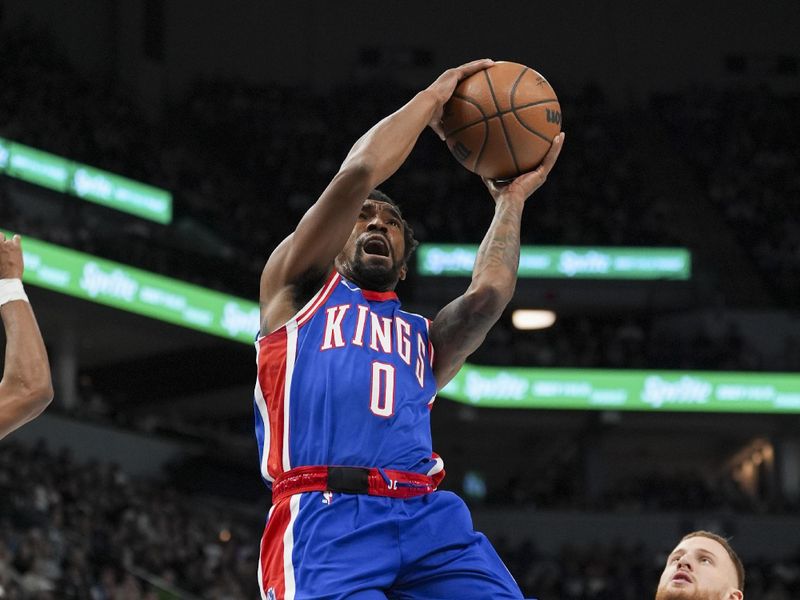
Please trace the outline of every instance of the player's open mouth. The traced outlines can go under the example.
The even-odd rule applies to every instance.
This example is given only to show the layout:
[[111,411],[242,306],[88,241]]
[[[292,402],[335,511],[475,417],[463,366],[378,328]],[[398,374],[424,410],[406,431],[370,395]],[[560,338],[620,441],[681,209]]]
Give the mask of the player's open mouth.
[[372,236],[365,241],[362,247],[365,254],[377,255],[387,257],[389,256],[389,246],[385,239],[381,236]]
[[689,583],[693,582],[691,576],[687,573],[683,571],[679,571],[672,577],[672,581],[679,581]]

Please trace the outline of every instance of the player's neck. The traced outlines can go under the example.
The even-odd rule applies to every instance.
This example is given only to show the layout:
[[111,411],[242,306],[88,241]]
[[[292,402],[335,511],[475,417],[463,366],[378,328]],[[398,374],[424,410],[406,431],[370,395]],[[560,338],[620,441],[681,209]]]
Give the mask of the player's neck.
[[368,280],[355,273],[350,269],[344,268],[337,268],[337,270],[342,277],[357,286],[363,291],[378,292],[376,293],[394,292],[395,288],[397,284],[397,280],[389,282],[377,282],[373,280]]

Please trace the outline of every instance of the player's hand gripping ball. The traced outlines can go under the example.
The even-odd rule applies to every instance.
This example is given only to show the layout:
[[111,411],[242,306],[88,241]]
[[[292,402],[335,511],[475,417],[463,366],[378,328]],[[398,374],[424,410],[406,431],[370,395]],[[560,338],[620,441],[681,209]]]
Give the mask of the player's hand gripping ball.
[[497,180],[512,179],[537,167],[551,146],[553,138],[561,131],[561,108],[553,88],[540,73],[524,65],[511,62],[497,62],[492,66],[476,73],[460,82],[444,109],[442,121],[448,147],[457,160],[467,169],[481,176]]

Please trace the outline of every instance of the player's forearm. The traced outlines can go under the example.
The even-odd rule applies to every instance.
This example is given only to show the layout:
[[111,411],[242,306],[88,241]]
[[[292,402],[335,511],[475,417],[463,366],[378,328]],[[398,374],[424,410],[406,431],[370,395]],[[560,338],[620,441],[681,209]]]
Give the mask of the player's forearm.
[[342,165],[343,169],[351,165],[357,165],[363,169],[369,178],[370,189],[379,185],[397,171],[409,155],[420,135],[430,122],[438,105],[436,98],[428,91],[422,91],[400,109],[383,119],[370,129],[356,142]]
[[31,308],[28,302],[19,300],[6,303],[0,309],[6,333],[6,356],[2,382],[5,389],[13,391],[18,397],[23,398],[34,408],[39,407],[43,408],[52,400],[53,393],[49,363],[43,340]]
[[363,203],[370,191],[388,178],[401,166],[413,147],[419,135],[431,119],[438,102],[427,92],[421,92],[404,106],[375,125],[356,142],[336,175],[318,200],[304,215],[291,238],[282,243],[271,255],[265,273],[270,281],[292,281],[308,273],[327,269],[346,242]]
[[497,321],[512,298],[516,282],[520,247],[520,231],[523,200],[498,199],[493,220],[479,248],[473,270],[472,280],[466,293],[443,308],[431,324],[431,340],[436,350],[436,361],[434,371],[439,390],[454,377],[468,356],[478,348],[491,328]]
[[472,280],[468,291],[483,299],[480,303],[482,312],[494,315],[498,318],[512,298],[516,284],[520,253],[520,231],[524,202],[510,199],[497,201],[493,219],[478,251],[473,269]]

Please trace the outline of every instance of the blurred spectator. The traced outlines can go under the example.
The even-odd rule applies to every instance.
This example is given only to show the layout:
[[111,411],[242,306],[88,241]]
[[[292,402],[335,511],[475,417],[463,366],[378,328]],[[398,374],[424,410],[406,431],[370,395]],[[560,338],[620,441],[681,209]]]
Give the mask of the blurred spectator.
[[[364,126],[402,105],[416,91],[394,85],[347,84],[323,95],[307,87],[247,86],[237,82],[198,82],[183,101],[169,108],[163,122],[149,123],[122,90],[86,80],[62,59],[50,39],[29,31],[8,31],[0,57],[0,75],[7,84],[0,94],[0,136],[171,190],[175,196],[175,221],[168,227],[117,216],[83,202],[63,202],[60,210],[34,216],[16,210],[3,221],[31,235],[242,295],[254,296],[264,254],[281,240],[327,184]],[[590,88],[572,98],[563,93],[562,104],[570,116],[571,143],[559,164],[559,176],[541,195],[529,217],[537,226],[524,228],[524,243],[661,245],[675,243],[662,231],[666,207],[649,202],[643,192],[641,160],[630,143],[634,136],[625,117],[607,105],[598,89]],[[477,177],[458,166],[434,135],[425,135],[398,175],[386,184],[386,191],[408,207],[407,213],[420,239],[431,241],[477,242],[492,211],[491,200]],[[462,218],[451,219],[455,203]]]
[[[0,448],[0,583],[11,598],[11,590],[19,589],[22,598],[154,599],[174,586],[201,597],[238,599],[258,596],[254,578],[259,525],[228,511],[224,513],[184,497],[157,482],[132,481],[117,467],[110,464],[76,464],[67,452],[52,454],[43,444],[29,451],[13,445]],[[148,580],[135,575],[140,572],[150,574]],[[167,584],[162,587],[149,582],[158,580]]]
[[[77,464],[66,451],[54,453],[41,444],[31,449],[6,444],[0,450],[0,598],[45,600],[55,597],[98,600],[158,600],[191,596],[219,600],[236,600],[258,596],[255,580],[260,524],[230,507],[216,508],[201,498],[184,496],[159,481],[130,480],[116,465],[98,463]],[[500,537],[495,544],[525,593],[543,600],[638,600],[651,597],[665,558],[649,554],[634,542],[541,549],[529,538],[513,544]],[[706,510],[723,508],[720,496],[701,481],[656,475],[623,485],[595,508],[653,511],[671,505]],[[747,564],[747,599],[754,600],[794,599],[800,595],[800,556],[773,565],[762,562]],[[574,507],[575,489],[557,488],[549,499],[539,505],[552,508]]]
[[[0,177],[0,223],[29,235],[245,297],[255,297],[263,259],[320,193],[363,128],[399,106],[415,91],[401,87],[349,84],[323,95],[307,87],[247,86],[238,82],[200,82],[157,123],[149,123],[121,89],[99,81],[88,82],[65,62],[49,38],[29,30],[5,31],[0,54],[0,136],[171,190],[175,197],[175,222],[165,227],[37,190],[53,209],[40,214],[14,200],[16,182]],[[162,599],[184,593],[229,600],[257,597],[255,577],[260,521],[183,496],[163,482],[132,481],[114,464],[76,464],[68,452],[0,447],[0,598]],[[653,108],[674,134],[676,149],[696,169],[698,186],[739,236],[741,242],[790,307],[800,296],[800,105],[796,99],[761,90],[705,90],[655,100]],[[679,245],[665,229],[672,207],[650,201],[641,158],[634,150],[638,123],[607,104],[600,89],[589,87],[576,94],[561,94],[571,138],[555,177],[526,215],[523,243],[577,245]],[[677,338],[652,316],[608,318],[564,317],[549,331],[518,332],[502,321],[473,359],[486,364],[575,367],[800,371],[800,338],[786,334],[780,358],[762,356],[721,311]],[[729,481],[708,481],[695,475],[655,473],[616,482],[612,492],[590,500],[580,488],[581,456],[575,451],[548,465],[531,480],[516,472],[486,492],[486,504],[642,512],[690,507],[713,510],[789,512],[798,509],[775,497],[766,505],[755,502]],[[529,539],[515,546],[498,540],[497,547],[527,593],[543,600],[638,599],[651,597],[662,564],[636,546],[575,547],[543,552]],[[458,166],[433,135],[426,135],[386,191],[404,204],[417,236],[426,241],[477,243],[491,212],[491,201],[477,178]],[[800,556],[781,564],[748,564],[748,600],[800,598]],[[171,421],[151,418],[130,426],[221,439],[243,427],[200,418]],[[88,418],[125,420],[90,379],[82,381],[79,414]]]
[[800,99],[795,95],[780,95],[765,87],[740,87],[725,90],[696,89],[686,93],[661,96],[654,99],[653,106],[673,135],[676,147],[694,166],[699,184],[724,219],[737,234],[739,240],[788,306],[796,306],[800,293],[800,128]]

